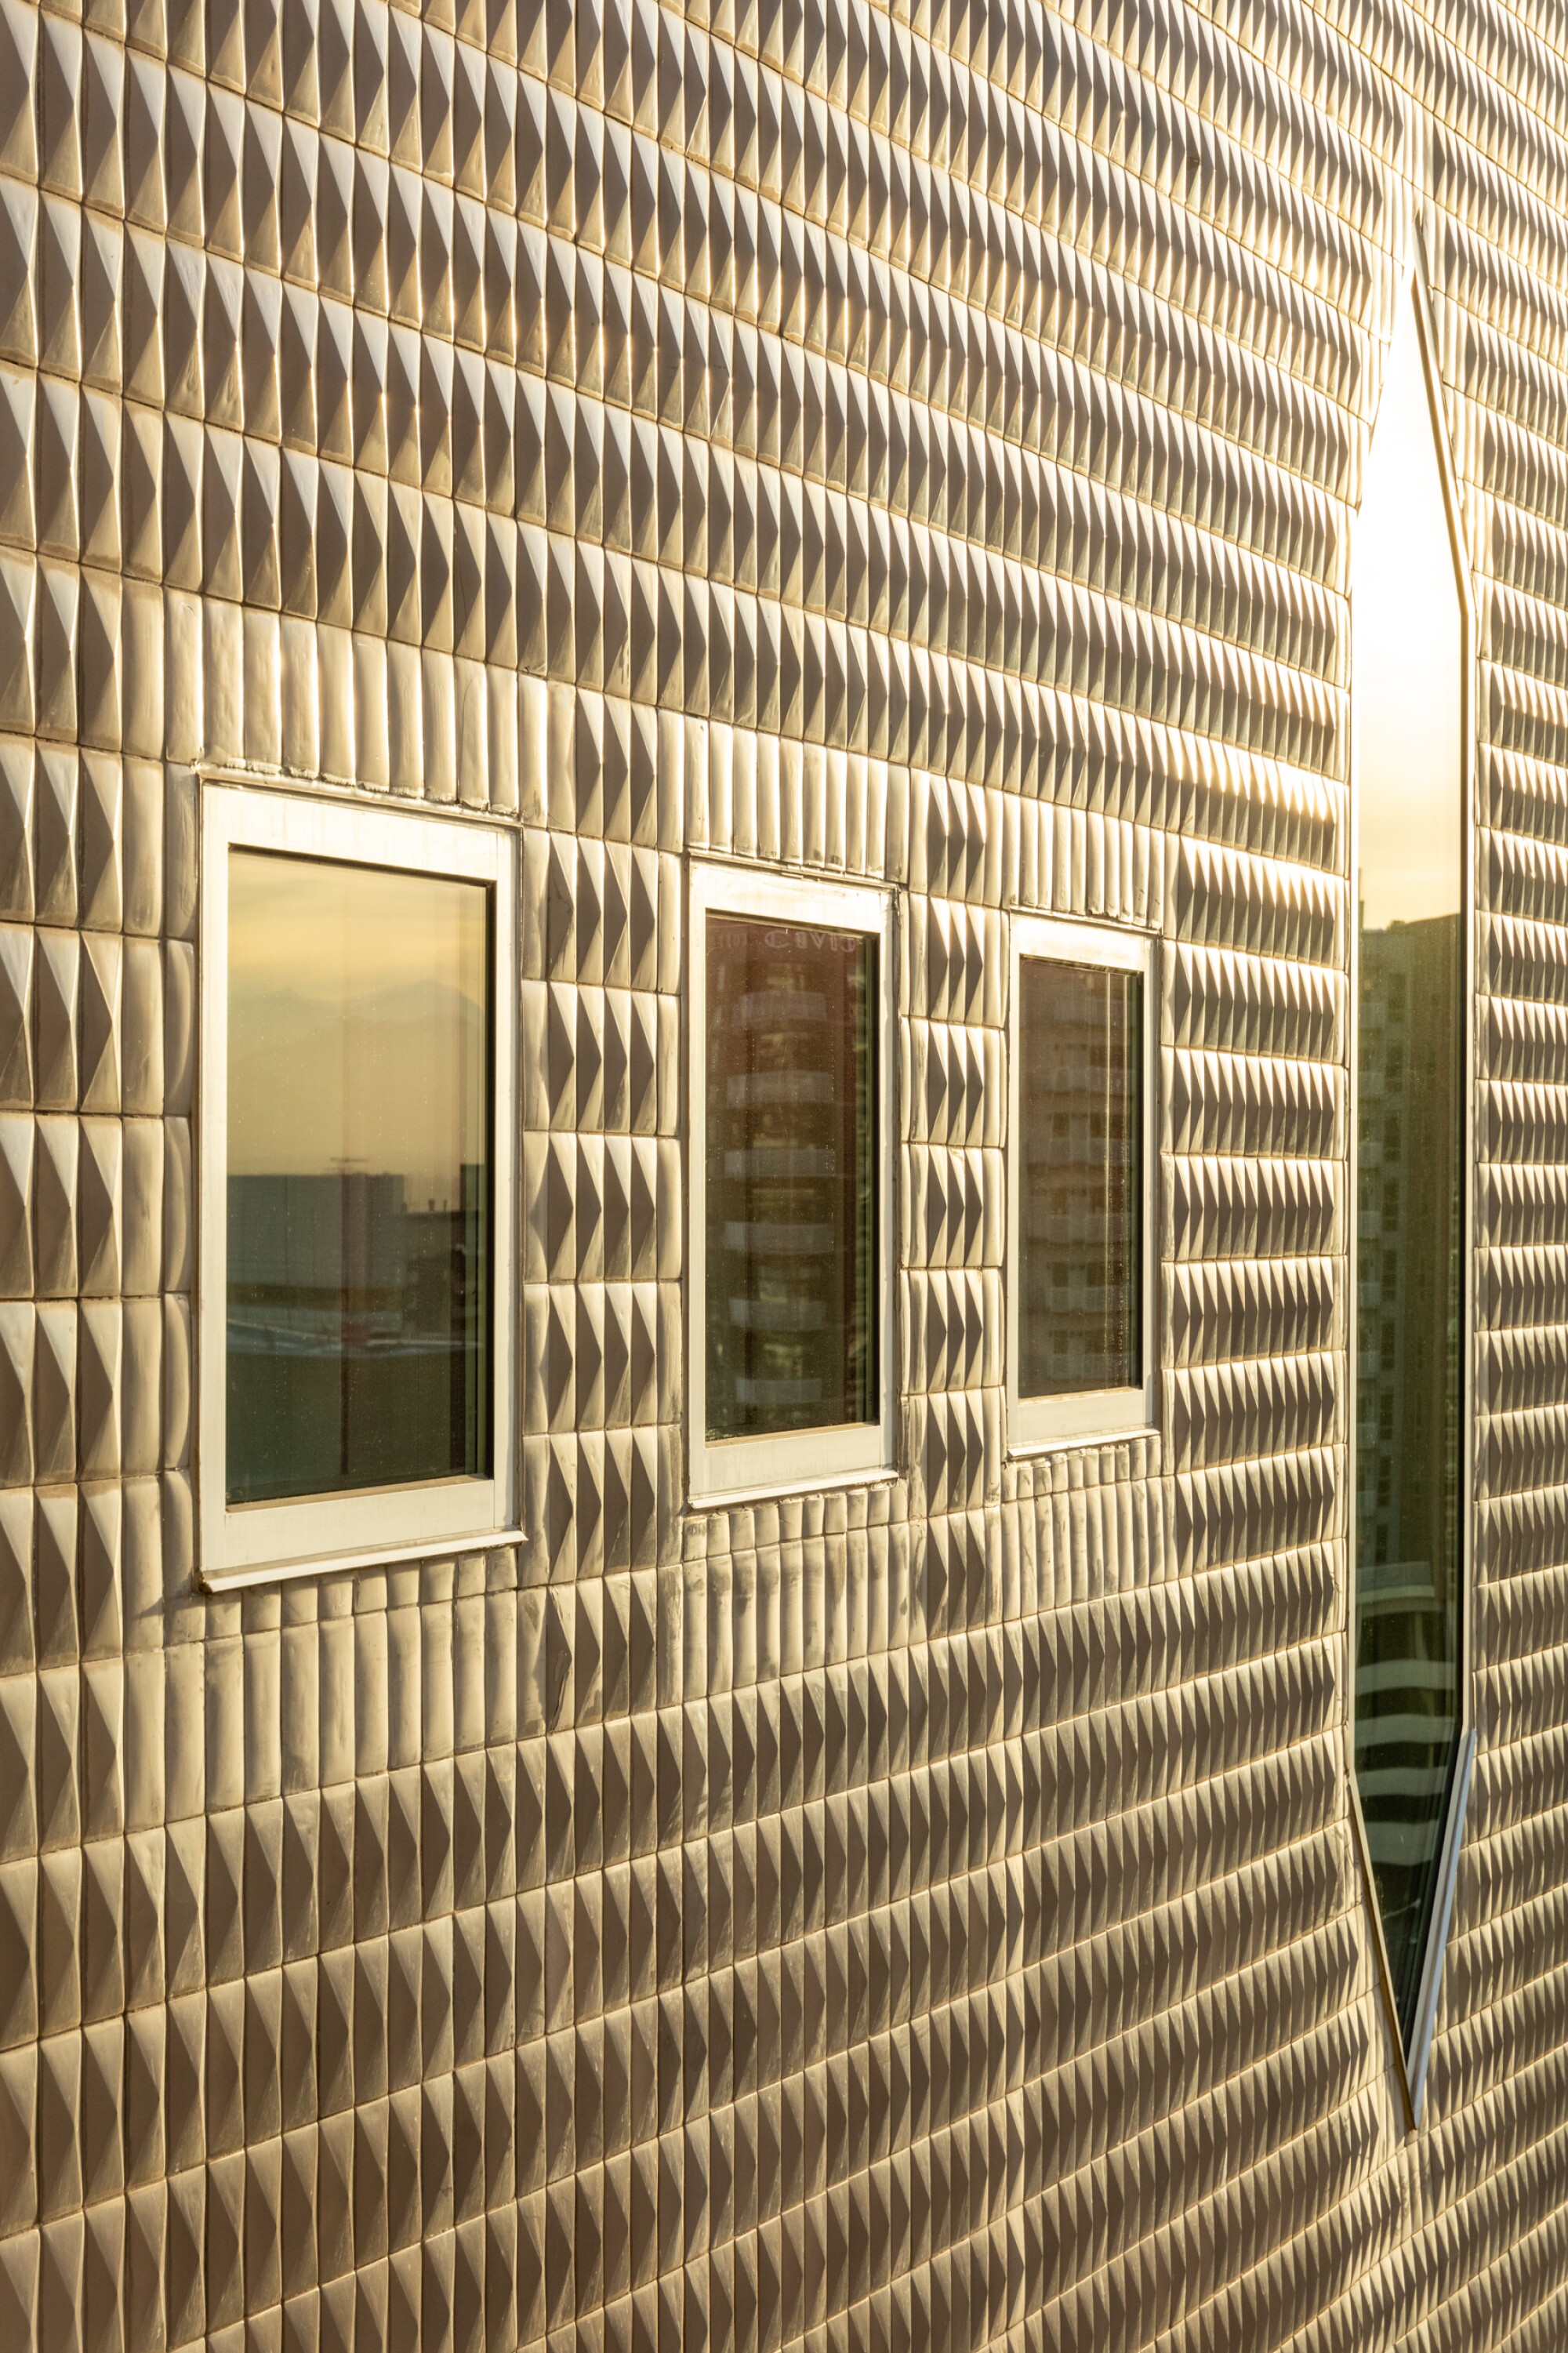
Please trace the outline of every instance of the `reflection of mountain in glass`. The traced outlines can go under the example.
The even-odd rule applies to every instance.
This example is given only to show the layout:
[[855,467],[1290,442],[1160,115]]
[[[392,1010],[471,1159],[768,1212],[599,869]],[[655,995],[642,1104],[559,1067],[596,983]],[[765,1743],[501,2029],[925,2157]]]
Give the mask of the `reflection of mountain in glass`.
[[1461,938],[1459,915],[1448,914],[1360,934],[1356,1556],[1357,1560],[1356,1757],[1362,1802],[1394,1984],[1407,2022],[1418,1993],[1426,1919],[1435,1888],[1458,1716],[1460,1535]]
[[485,1472],[488,1468],[489,1137],[488,894],[476,884],[236,850],[230,860],[227,1243],[227,1486],[232,1504]]
[[[456,1146],[482,1157],[483,1097],[476,1107],[460,1102],[474,1069],[482,1071],[489,1006],[435,979],[423,988],[399,986],[358,990],[346,1006],[336,992],[325,1002],[287,985],[232,991],[229,1027],[229,1166],[232,1173],[323,1173],[341,1165],[346,1116],[352,1119],[362,1166],[405,1172],[412,1201],[455,1205]],[[345,1027],[351,1025],[353,1069],[344,1083]],[[279,1117],[286,1095],[287,1119]]]

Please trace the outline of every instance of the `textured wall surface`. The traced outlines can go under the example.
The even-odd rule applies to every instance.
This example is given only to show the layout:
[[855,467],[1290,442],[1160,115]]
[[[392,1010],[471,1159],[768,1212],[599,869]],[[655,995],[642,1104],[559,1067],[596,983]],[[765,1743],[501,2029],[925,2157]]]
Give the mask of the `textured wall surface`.
[[[208,0],[0,1],[0,2325],[7,2353],[214,2346],[229,2353],[991,2346],[1545,2353],[1568,2340],[1568,54],[1552,0]],[[521,878],[524,1545],[494,1556],[204,1599],[192,1557],[195,813],[204,766],[441,801],[518,831]],[[1424,2126],[1406,2135],[1351,1824],[1344,1666],[1347,541],[1398,278],[1421,206],[1479,610],[1477,1769]],[[885,1487],[691,1517],[682,1499],[682,860],[701,850],[884,879],[899,888],[899,1476]],[[1162,1427],[1141,1444],[1010,1463],[1001,1417],[1005,912],[1011,903],[1150,920],[1162,930]]]

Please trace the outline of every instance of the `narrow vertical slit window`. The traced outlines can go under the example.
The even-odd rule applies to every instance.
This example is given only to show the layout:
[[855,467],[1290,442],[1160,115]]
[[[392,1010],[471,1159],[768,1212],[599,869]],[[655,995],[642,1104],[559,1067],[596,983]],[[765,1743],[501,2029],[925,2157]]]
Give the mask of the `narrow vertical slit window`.
[[879,1472],[889,1461],[887,1298],[887,1108],[888,902],[876,892],[703,869],[694,878],[692,943],[692,1486],[698,1495]]
[[1152,944],[1143,934],[1019,915],[1013,923],[1007,1315],[1009,1430],[1014,1450],[1122,1434],[1150,1426],[1153,1419],[1152,1199],[1149,1175]]
[[1418,2043],[1440,1964],[1444,1873],[1465,1721],[1468,1249],[1468,610],[1424,313],[1415,285],[1405,298],[1386,366],[1353,546],[1352,674],[1355,1049],[1354,1132],[1354,1757],[1360,1803],[1394,1999],[1407,2050]]
[[499,961],[511,933],[509,844],[493,831],[210,786],[204,831],[202,1411],[198,1463],[205,1574],[216,1581],[343,1557],[430,1547],[490,1534],[507,1515],[510,1154],[501,1111],[500,1037],[510,1035]]

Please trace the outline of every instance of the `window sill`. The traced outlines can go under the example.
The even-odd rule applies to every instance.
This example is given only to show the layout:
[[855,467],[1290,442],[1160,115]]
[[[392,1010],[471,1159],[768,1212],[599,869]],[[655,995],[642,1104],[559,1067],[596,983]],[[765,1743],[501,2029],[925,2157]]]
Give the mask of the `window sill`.
[[198,1569],[196,1578],[199,1588],[211,1593],[226,1593],[307,1577],[394,1567],[422,1560],[448,1560],[522,1544],[526,1540],[523,1529],[513,1527],[444,1540],[435,1536],[415,1545],[373,1546],[338,1554],[319,1554],[291,1561],[208,1571]]
[[1015,1442],[1007,1448],[1004,1460],[1019,1464],[1065,1453],[1100,1451],[1109,1447],[1160,1439],[1159,1426],[1152,1424],[1138,1424]]
[[1035,1398],[1020,1398],[1010,1381],[1006,1395],[1006,1459],[1015,1459],[1156,1437],[1160,1430],[1158,1377],[1152,1374],[1141,1384],[1076,1392],[1060,1392]]
[[837,1472],[829,1470],[808,1476],[781,1474],[765,1480],[721,1489],[706,1489],[688,1494],[686,1508],[687,1516],[705,1516],[733,1508],[742,1508],[757,1504],[895,1485],[900,1474],[895,1465],[884,1464],[874,1467]]
[[1108,1395],[1100,1400],[1100,1411],[1064,1412],[1058,1426],[1019,1431],[1017,1406],[1010,1406],[1005,1459],[1013,1462],[1070,1451],[1090,1451],[1118,1444],[1159,1440],[1161,1424],[1142,1393],[1135,1393],[1121,1405]]

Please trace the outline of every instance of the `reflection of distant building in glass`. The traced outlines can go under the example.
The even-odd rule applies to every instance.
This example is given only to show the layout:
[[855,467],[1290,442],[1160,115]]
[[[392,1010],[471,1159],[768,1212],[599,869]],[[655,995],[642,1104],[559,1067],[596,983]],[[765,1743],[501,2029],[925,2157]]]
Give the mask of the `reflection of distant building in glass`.
[[1362,1801],[1396,1978],[1419,1966],[1424,1905],[1437,1864],[1442,1817],[1457,1730],[1458,1652],[1461,1157],[1458,993],[1461,971],[1459,916],[1447,915],[1360,934],[1356,1525],[1359,1633],[1356,1675],[1356,1745]]
[[1139,1150],[1142,982],[1130,972],[1029,958],[1021,961],[1020,1190],[1021,1297],[1019,1387],[1025,1398],[1091,1392],[1135,1384],[1139,1378],[1137,1316],[1139,1240],[1135,1178]]
[[379,1319],[395,1332],[400,1323],[409,1241],[402,1174],[346,1170],[332,1173],[233,1175],[228,1183],[230,1330],[255,1333],[258,1345],[305,1348],[318,1331],[335,1347],[342,1334],[345,1299],[353,1299],[361,1318]]
[[875,1419],[876,1373],[872,1299],[875,1207],[873,1008],[876,986],[876,944],[864,935],[714,915],[708,923],[707,1218],[708,1269],[706,1389],[709,1436],[830,1427]]
[[231,1499],[238,1501],[474,1471],[485,1409],[486,1173],[483,1166],[464,1163],[457,1204],[410,1208],[403,1174],[347,1169],[326,1173],[234,1175],[228,1179],[228,1388]]

